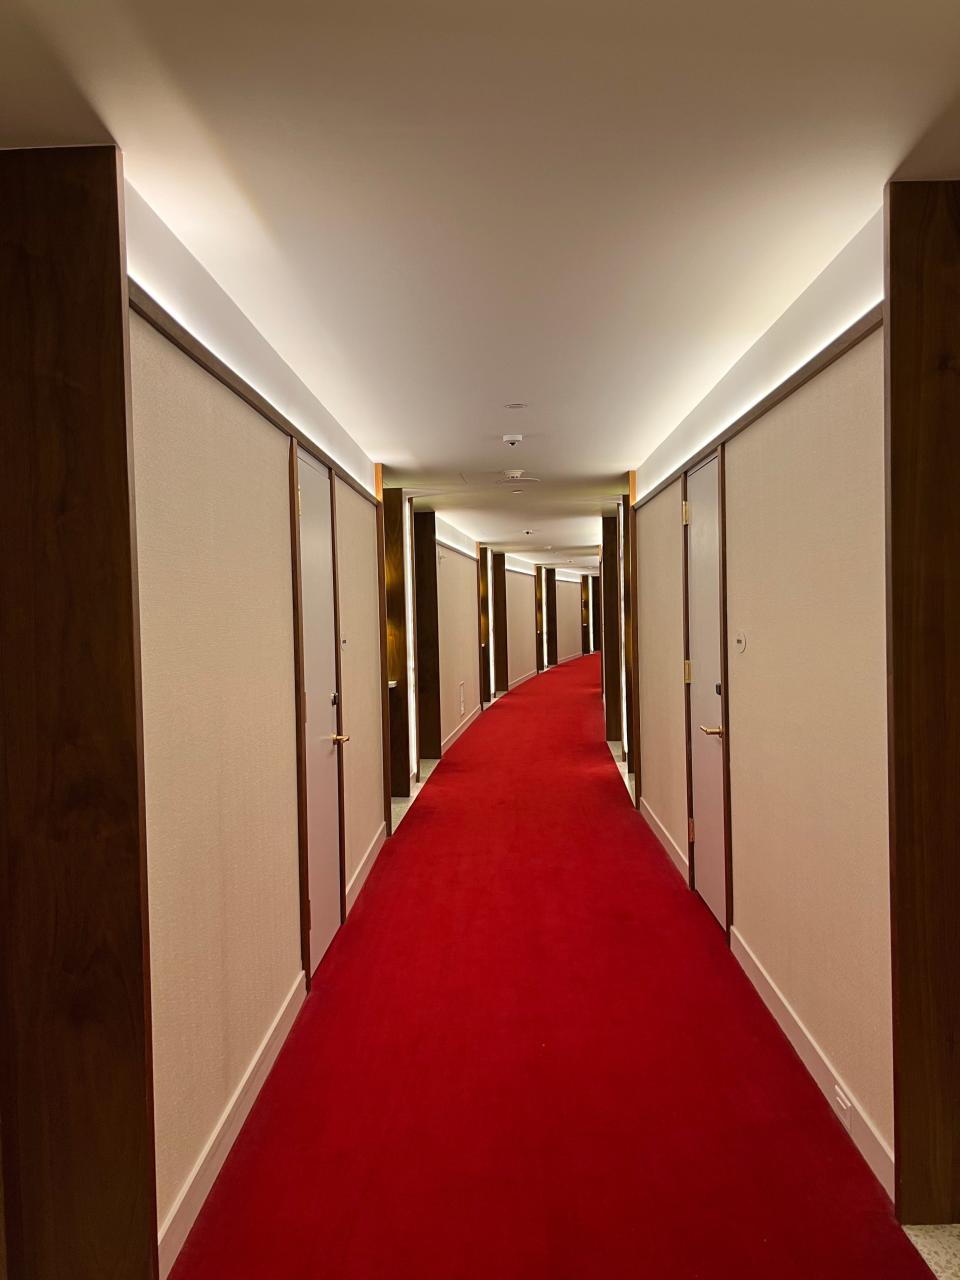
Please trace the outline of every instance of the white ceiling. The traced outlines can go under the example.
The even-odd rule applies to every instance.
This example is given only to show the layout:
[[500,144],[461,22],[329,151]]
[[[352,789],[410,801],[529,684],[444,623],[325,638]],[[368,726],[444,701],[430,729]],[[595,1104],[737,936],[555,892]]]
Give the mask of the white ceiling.
[[[6,8],[0,20],[0,137],[5,145],[93,141],[109,133],[121,144],[132,183],[370,456],[387,464],[396,480],[439,495],[436,507],[473,537],[507,547],[592,548],[599,539],[599,511],[625,485],[624,472],[641,462],[869,219],[881,202],[883,182],[934,132],[940,161],[960,159],[943,130],[960,83],[960,5],[954,0],[678,0],[653,6],[630,0],[412,0],[163,0],[27,0],[21,20]],[[541,478],[533,497],[506,492],[493,475],[513,465]],[[500,439],[515,430],[526,438],[512,451]]]

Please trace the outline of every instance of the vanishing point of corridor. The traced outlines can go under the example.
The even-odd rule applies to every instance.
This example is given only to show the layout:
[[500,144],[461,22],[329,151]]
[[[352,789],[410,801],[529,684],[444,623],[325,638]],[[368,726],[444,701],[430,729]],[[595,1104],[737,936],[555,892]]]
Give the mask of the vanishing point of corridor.
[[418,1280],[649,1277],[653,1280],[893,1280],[930,1274],[891,1216],[890,1205],[729,952],[721,930],[674,870],[631,803],[603,738],[597,654],[557,667],[494,703],[446,755],[374,868],[364,894],[321,965],[311,994],[177,1263],[174,1280]]

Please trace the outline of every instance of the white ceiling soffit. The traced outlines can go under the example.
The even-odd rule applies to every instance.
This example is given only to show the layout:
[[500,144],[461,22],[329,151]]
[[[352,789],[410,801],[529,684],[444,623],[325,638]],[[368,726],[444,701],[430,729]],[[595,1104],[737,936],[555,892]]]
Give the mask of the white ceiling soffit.
[[440,543],[459,551],[475,559],[477,558],[476,541],[445,520],[437,516],[435,527],[436,540]]
[[129,276],[142,286],[159,304],[222,361],[245,380],[331,458],[372,493],[374,489],[374,464],[222,289],[127,181],[124,193],[127,236],[127,263]]
[[874,307],[883,299],[883,212],[879,210],[845,248],[679,424],[637,469],[637,494],[641,499],[684,463]]
[[[631,0],[409,0],[271,0],[23,0],[0,10],[0,144],[11,146],[117,139],[131,183],[364,453],[408,476],[521,466],[573,501],[578,478],[584,502],[563,514],[532,494],[505,511],[495,494],[443,505],[443,517],[478,540],[514,542],[525,525],[546,545],[597,543],[601,505],[586,487],[614,496],[623,474],[653,453],[864,226],[881,203],[883,183],[897,171],[932,177],[929,162],[958,165],[957,68],[960,64],[960,4],[955,0],[682,1],[646,6]],[[501,442],[509,431],[525,435],[516,451]]]

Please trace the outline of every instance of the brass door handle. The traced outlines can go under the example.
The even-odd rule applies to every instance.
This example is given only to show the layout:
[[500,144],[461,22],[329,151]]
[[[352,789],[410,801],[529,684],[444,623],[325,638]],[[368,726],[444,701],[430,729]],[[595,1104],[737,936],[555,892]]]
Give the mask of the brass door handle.
[[335,743],[345,743],[350,741],[349,735],[333,734],[331,737],[331,741]]
[[709,728],[703,725],[699,726],[701,732],[708,736],[713,736],[722,737],[724,733],[724,729],[720,726],[713,728]]

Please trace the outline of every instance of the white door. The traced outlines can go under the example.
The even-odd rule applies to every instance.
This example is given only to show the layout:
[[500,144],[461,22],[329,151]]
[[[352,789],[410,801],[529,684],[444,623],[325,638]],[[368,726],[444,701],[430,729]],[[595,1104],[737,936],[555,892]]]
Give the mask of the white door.
[[312,974],[342,922],[339,798],[339,754],[335,738],[337,731],[337,689],[330,472],[301,449],[299,455],[300,519],[307,801],[308,888],[310,907],[309,961]]
[[721,669],[720,534],[719,465],[716,456],[687,476],[688,526],[688,571],[687,575],[690,672],[690,718],[694,856],[693,886],[724,928],[727,923],[727,898],[724,805],[724,727],[722,722]]

